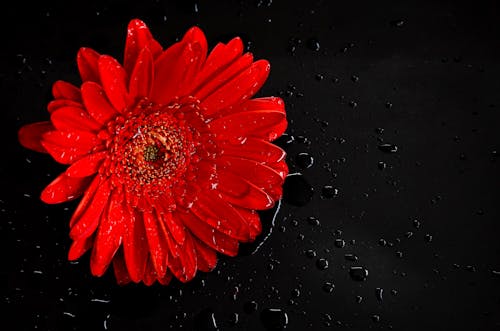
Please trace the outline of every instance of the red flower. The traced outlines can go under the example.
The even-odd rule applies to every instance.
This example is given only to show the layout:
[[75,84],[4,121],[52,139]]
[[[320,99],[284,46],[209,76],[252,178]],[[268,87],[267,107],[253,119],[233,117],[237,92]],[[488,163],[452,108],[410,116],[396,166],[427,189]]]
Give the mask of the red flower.
[[113,58],[82,47],[76,56],[82,83],[80,88],[63,81],[55,82],[52,89],[54,100],[47,105],[51,121],[28,124],[19,130],[19,139],[22,145],[35,151],[48,153],[58,162],[70,166],[43,190],[41,200],[52,205],[83,197],[70,221],[70,236],[73,242],[69,251],[69,260],[75,260],[91,249],[91,272],[100,277],[112,262],[118,283],[136,282],[168,284],[173,275],[183,282],[191,280],[198,271],[209,271],[216,266],[216,251],[231,256],[237,255],[239,242],[251,242],[261,231],[261,223],[256,211],[270,208],[282,195],[282,184],[288,171],[284,151],[270,142],[282,135],[287,125],[283,100],[275,97],[249,99],[261,88],[269,73],[269,63],[264,60],[254,61],[251,53],[243,53],[242,41],[237,37],[226,44],[218,43],[207,57],[207,42],[202,31],[196,27],[191,28],[179,42],[164,50],[141,20],[132,20],[128,28],[123,66]]

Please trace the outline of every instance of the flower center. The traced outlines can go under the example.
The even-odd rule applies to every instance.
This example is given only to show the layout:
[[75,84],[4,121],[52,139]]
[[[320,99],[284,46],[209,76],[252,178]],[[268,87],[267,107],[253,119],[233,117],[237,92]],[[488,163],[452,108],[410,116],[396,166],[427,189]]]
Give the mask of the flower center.
[[149,145],[145,147],[144,152],[144,159],[149,162],[153,162],[158,160],[159,156],[159,149],[157,146],[153,145]]
[[192,138],[192,132],[173,112],[173,106],[167,106],[151,104],[144,100],[129,113],[118,117],[108,127],[108,131],[113,135],[110,141],[111,157],[109,172],[115,186],[126,184],[127,190],[135,191],[139,196],[145,191],[160,194],[167,188],[171,186],[171,182],[184,173],[189,165],[191,156],[194,152],[195,145]]

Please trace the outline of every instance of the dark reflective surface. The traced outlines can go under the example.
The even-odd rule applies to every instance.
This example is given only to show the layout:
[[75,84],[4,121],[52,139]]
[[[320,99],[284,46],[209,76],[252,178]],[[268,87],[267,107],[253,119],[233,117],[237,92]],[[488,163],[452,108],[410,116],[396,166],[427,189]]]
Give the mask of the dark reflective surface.
[[[109,0],[104,1],[13,3],[3,9],[0,72],[2,103],[0,132],[3,150],[0,165],[2,184],[0,196],[3,324],[19,330],[145,330],[194,329],[246,330],[343,328],[351,330],[500,330],[500,261],[499,168],[500,54],[498,26],[499,9],[494,1],[477,1],[463,5],[450,1],[373,2],[303,1],[143,1],[130,4]],[[255,244],[244,246],[238,258],[221,258],[215,272],[200,275],[188,284],[118,287],[111,272],[100,278],[90,276],[88,255],[76,263],[67,262],[68,222],[76,203],[48,206],[37,200],[40,192],[63,168],[46,156],[24,150],[16,143],[16,130],[23,124],[48,118],[45,108],[50,98],[50,85],[59,78],[79,84],[75,59],[79,46],[88,46],[121,59],[127,23],[133,16],[145,20],[155,36],[164,46],[173,42],[195,23],[205,30],[210,46],[239,34],[257,58],[267,58],[272,64],[271,76],[259,95],[279,95],[285,99],[290,123],[287,133],[278,143],[289,153],[290,172],[303,174],[287,182],[285,199],[271,227],[274,210],[263,213],[264,233]]]

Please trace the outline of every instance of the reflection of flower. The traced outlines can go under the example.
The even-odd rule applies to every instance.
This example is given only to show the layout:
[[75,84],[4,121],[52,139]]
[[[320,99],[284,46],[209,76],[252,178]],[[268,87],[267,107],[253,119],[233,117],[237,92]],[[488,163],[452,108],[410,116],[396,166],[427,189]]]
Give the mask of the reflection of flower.
[[250,53],[243,54],[242,41],[238,37],[225,44],[220,43],[207,55],[207,43],[203,32],[197,27],[191,28],[179,42],[164,50],[152,36],[146,25],[138,19],[129,23],[123,66],[110,56],[102,55],[88,48],[81,48],[76,59],[83,83],[79,88],[61,80],[53,85],[54,100],[49,103],[50,121],[26,125],[18,132],[21,144],[36,151],[49,153],[57,162],[70,166],[43,190],[40,198],[47,203],[60,203],[83,196],[70,222],[72,243],[68,259],[75,260],[91,248],[91,270],[94,275],[101,276],[112,261],[118,283],[141,282],[150,285],[156,280],[166,285],[173,275],[184,283],[193,278],[197,270],[208,271],[216,266],[216,251],[231,256],[237,255],[238,243],[252,241],[261,231],[259,216],[255,211],[269,208],[282,196],[282,184],[288,171],[283,150],[270,143],[285,131],[287,124],[283,101],[275,97],[249,99],[260,89],[269,74],[269,63],[264,60],[254,61]]

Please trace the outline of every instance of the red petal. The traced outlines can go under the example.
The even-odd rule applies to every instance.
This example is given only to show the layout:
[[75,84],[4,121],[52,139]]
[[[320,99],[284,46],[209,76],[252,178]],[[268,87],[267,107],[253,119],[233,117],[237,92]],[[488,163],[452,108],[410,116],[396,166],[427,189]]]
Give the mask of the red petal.
[[88,250],[92,247],[94,240],[94,236],[91,236],[84,239],[73,241],[68,253],[68,260],[73,261],[78,259]]
[[44,122],[39,122],[26,125],[20,128],[18,132],[18,138],[21,145],[26,148],[39,152],[44,153],[48,153],[41,143],[43,135],[48,132],[54,130],[53,126],[50,122],[46,121]]
[[179,42],[169,48],[156,60],[155,64],[154,81],[151,93],[151,97],[154,102],[164,104],[168,104],[175,97],[182,96],[178,93],[182,90],[187,90],[187,85],[191,84],[195,71],[199,68],[199,64],[203,59],[201,52],[201,48],[198,44]]
[[99,59],[98,64],[100,76],[102,82],[102,86],[110,102],[117,111],[122,112],[127,105],[128,92],[127,88],[126,73],[122,66],[113,58],[103,54]]
[[[111,189],[110,181],[106,180],[98,187],[93,197],[91,202],[89,202],[84,211],[82,211],[80,216],[71,221],[73,224],[70,231],[70,236],[74,241],[88,237],[94,233],[98,225],[104,210],[107,205]],[[81,205],[84,200],[79,204]]]
[[184,244],[181,250],[178,258],[174,258],[171,260],[169,260],[169,267],[176,277],[182,282],[186,282],[190,280],[195,276],[197,269],[197,256],[196,252],[191,236],[187,236]]
[[113,118],[118,114],[116,110],[109,102],[101,86],[95,83],[91,82],[87,82],[82,85],[82,95],[85,107],[89,113],[98,123],[102,124],[106,124],[109,120]]
[[91,178],[71,178],[64,173],[60,175],[53,181],[42,191],[41,196],[42,201],[49,204],[53,204],[60,203],[73,200],[81,196],[85,191],[91,182]]
[[217,251],[230,256],[236,256],[238,252],[238,242],[237,240],[225,235],[214,229],[214,228],[198,219],[194,214],[189,211],[185,213],[179,212],[179,215],[183,221],[187,228],[188,227],[192,234],[198,238],[204,243]]
[[115,276],[119,285],[124,285],[130,283],[131,280],[127,272],[123,256],[123,254],[119,251],[116,255],[113,260],[113,267]]
[[97,137],[97,136],[89,132],[83,131],[61,131],[58,130],[45,133],[42,138],[42,144],[45,148],[57,162],[65,164],[71,164],[83,156],[89,153],[99,145],[101,141]]
[[78,67],[82,81],[83,82],[91,81],[93,82],[100,83],[100,79],[98,67],[98,60],[101,55],[92,49],[88,48],[80,48],[77,57],[77,61]]
[[143,49],[149,46],[154,40],[148,28],[144,22],[138,19],[134,19],[129,23],[128,28],[127,38],[126,40],[124,58],[124,67],[127,73],[130,75],[135,66],[140,53]]
[[213,132],[217,132],[217,138],[223,140],[229,140],[237,138],[241,138],[254,137],[270,141],[273,140],[282,135],[282,134],[286,128],[286,116],[284,112],[271,110],[256,110],[254,111],[248,111],[233,113],[210,122],[210,127]]
[[100,176],[95,176],[94,178],[85,192],[70,221],[70,229],[74,224],[87,209],[92,201],[93,198],[101,182],[102,181]]
[[106,150],[101,152],[95,153],[85,156],[71,165],[65,172],[67,176],[76,178],[89,176],[97,172],[101,165],[108,152]]
[[239,142],[239,140],[233,141],[224,141],[218,144],[224,155],[250,159],[263,163],[272,163],[279,162],[285,159],[286,155],[285,151],[279,147],[269,142],[255,138],[246,138]]
[[216,160],[220,167],[241,177],[263,190],[275,199],[281,197],[282,185],[287,174],[283,172],[280,173],[267,166],[255,161],[251,160],[227,156],[223,156]]
[[99,130],[102,126],[102,125],[93,120],[85,110],[85,109],[77,107],[61,107],[54,111],[51,115],[51,121],[56,128],[63,131],[66,130],[94,131]]
[[267,78],[269,73],[270,68],[269,63],[265,60],[260,60],[255,62],[247,69],[242,72],[232,79],[228,81],[222,86],[220,86],[217,90],[202,101],[201,106],[205,109],[203,113],[204,115],[209,116],[215,114],[224,108],[240,103],[252,97],[261,87]]
[[160,284],[165,286],[169,284],[172,278],[172,273],[168,271],[167,272],[163,278],[159,278],[157,279]]
[[246,208],[260,210],[267,209],[273,206],[274,202],[273,198],[261,189],[239,176],[227,171],[219,171],[218,191],[221,192],[223,199],[232,204]]
[[152,259],[150,255],[147,260],[146,268],[144,273],[144,277],[143,281],[145,285],[150,286],[154,283],[157,278],[157,275]]
[[129,88],[130,98],[134,99],[137,97],[146,97],[150,95],[151,88],[153,83],[153,76],[154,72],[153,65],[153,58],[151,53],[148,48],[144,48],[139,54],[134,68],[130,76]]
[[243,51],[243,44],[240,38],[237,37],[231,40],[227,45],[222,43],[217,44],[212,50],[204,64],[202,69],[196,78],[194,86],[202,86],[206,82],[210,81],[212,78],[220,73],[224,70],[232,63],[240,57]]
[[195,237],[192,237],[193,243],[196,249],[198,269],[201,271],[208,272],[214,269],[217,264],[217,259],[216,252],[212,249],[205,245],[205,244]]
[[160,232],[158,224],[159,221],[156,216],[149,212],[144,212],[143,216],[147,239],[149,247],[150,255],[158,277],[162,278],[165,274],[167,270],[168,249],[166,240]]
[[52,87],[52,93],[55,99],[67,99],[78,102],[81,102],[81,94],[80,89],[73,85],[67,82],[60,80],[54,83]]
[[246,209],[235,206],[234,207],[237,211],[246,221],[249,227],[251,235],[251,239],[253,240],[261,233],[262,229],[262,226],[259,215],[255,210]]
[[186,237],[185,229],[182,223],[177,217],[176,215],[169,212],[158,214],[159,219],[165,224],[170,234],[178,245],[183,245]]
[[229,81],[230,81],[234,78],[252,65],[253,61],[253,56],[251,53],[247,53],[240,57],[228,66],[222,70],[213,74],[210,78],[197,87],[191,94],[195,95],[199,100],[203,100],[216,91]]
[[108,209],[103,212],[95,240],[91,258],[91,271],[94,276],[102,276],[106,270],[111,261],[121,244],[124,231],[124,223],[127,222],[126,218],[129,215],[124,211],[123,200],[123,195],[116,190],[111,193]]
[[75,101],[67,99],[59,99],[51,101],[48,105],[47,109],[50,114],[61,108],[66,107],[70,107],[83,108],[83,104],[80,102]]
[[127,207],[128,216],[126,218],[126,229],[123,240],[123,249],[126,263],[131,279],[135,282],[139,282],[142,278],[144,274],[148,257],[148,246],[144,224],[139,214]]

